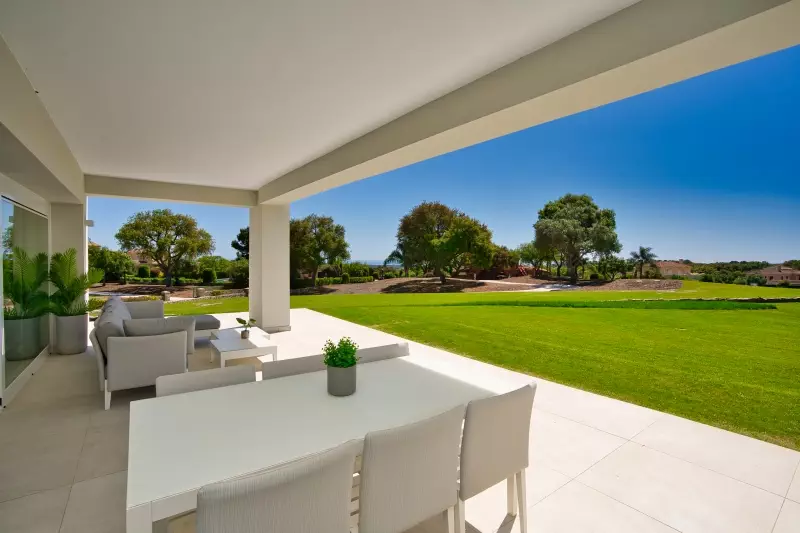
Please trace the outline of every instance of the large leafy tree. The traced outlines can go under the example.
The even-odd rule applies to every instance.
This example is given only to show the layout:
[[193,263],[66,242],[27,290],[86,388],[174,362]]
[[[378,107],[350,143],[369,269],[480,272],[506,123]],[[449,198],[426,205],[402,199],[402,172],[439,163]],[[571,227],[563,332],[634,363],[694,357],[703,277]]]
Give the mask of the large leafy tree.
[[249,259],[249,227],[240,228],[235,240],[231,241],[231,245],[236,251],[237,259]]
[[345,238],[345,230],[343,226],[335,223],[331,217],[321,216],[313,214],[301,219],[291,219],[290,224],[290,266],[293,272],[304,270],[310,272],[315,283],[321,264],[333,264],[350,259],[349,246]]
[[628,265],[627,261],[624,259],[612,254],[605,254],[600,256],[597,266],[598,273],[604,277],[613,281],[617,275],[626,274]]
[[537,246],[542,250],[555,249],[566,264],[568,274],[572,283],[577,283],[578,275],[578,268],[589,254],[607,254],[619,252],[621,248],[616,232],[615,214],[612,209],[600,209],[588,195],[567,194],[557,200],[549,202],[539,211],[537,221],[534,225]]
[[208,232],[198,227],[196,220],[190,216],[173,212],[167,208],[136,213],[121,227],[116,236],[121,248],[126,251],[136,249],[142,254],[153,260],[161,269],[165,276],[166,285],[171,286],[173,271],[183,262],[193,260],[199,256],[211,253],[214,249],[213,239]]
[[447,275],[468,264],[485,268],[491,263],[492,253],[491,233],[485,225],[459,211],[437,202],[422,202],[401,219],[397,234],[398,243],[403,243],[404,253],[410,266],[419,266],[425,270],[432,269],[444,284]]
[[127,275],[135,273],[136,266],[131,258],[124,251],[111,250],[104,246],[90,246],[88,250],[89,268],[95,268],[103,272],[103,276],[102,281],[104,285],[109,280],[121,280]]
[[635,268],[635,272],[638,272],[639,279],[643,277],[643,270],[646,265],[649,265],[655,267],[655,260],[657,259],[657,255],[653,252],[652,247],[646,247],[640,246],[638,250],[631,252],[630,256]]
[[214,255],[202,256],[197,260],[198,266],[201,272],[204,270],[213,270],[216,274],[221,275],[229,276],[230,274],[231,261],[221,256]]

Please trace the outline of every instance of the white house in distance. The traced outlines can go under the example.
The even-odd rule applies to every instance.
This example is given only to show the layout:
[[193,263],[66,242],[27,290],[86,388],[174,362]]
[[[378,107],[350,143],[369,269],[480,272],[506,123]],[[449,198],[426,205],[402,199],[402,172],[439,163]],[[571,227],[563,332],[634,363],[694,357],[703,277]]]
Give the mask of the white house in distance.
[[289,204],[309,195],[800,44],[800,0],[545,0],[526,2],[486,2],[482,0],[443,0],[436,2],[318,2],[311,9],[302,2],[224,2],[187,0],[124,2],[7,0],[0,4],[0,192],[7,203],[41,218],[48,252],[78,248],[80,269],[87,268],[86,199],[92,195],[238,206],[250,209],[250,313],[267,331],[289,329]]

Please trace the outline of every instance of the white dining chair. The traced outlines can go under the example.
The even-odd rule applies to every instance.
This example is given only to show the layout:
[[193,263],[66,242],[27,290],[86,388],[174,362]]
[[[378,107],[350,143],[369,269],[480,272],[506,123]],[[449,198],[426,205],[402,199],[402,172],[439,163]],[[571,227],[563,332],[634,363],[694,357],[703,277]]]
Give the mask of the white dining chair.
[[238,365],[223,368],[160,376],[155,380],[157,397],[165,396],[251,382],[256,380],[255,368],[249,365]]
[[196,533],[348,533],[350,529],[350,507],[355,457],[362,450],[361,440],[354,440],[327,451],[300,459],[275,468],[234,479],[203,486],[197,494]]
[[409,355],[409,345],[405,342],[386,345],[359,349],[356,354],[359,359],[357,363],[362,364],[390,359]]
[[458,454],[465,406],[459,407],[422,421],[391,429],[368,433],[365,437],[360,476],[359,533],[400,533],[442,512],[447,512],[448,532],[454,533],[454,508],[457,502]]
[[513,516],[519,515],[521,533],[527,533],[526,469],[529,463],[529,438],[532,409],[537,384],[532,383],[515,391],[470,402],[467,406],[461,448],[459,493],[456,511],[458,527],[458,533],[465,533],[465,501],[504,480],[507,484],[507,512]]

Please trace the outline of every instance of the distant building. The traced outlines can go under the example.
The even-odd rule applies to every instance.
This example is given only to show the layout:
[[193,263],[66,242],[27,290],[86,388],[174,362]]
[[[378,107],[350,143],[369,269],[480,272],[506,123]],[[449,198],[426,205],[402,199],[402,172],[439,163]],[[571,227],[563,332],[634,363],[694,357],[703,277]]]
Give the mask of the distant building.
[[151,266],[151,267],[157,264],[141,252],[142,251],[137,249],[133,249],[126,252],[131,259],[137,266],[144,265]]
[[767,285],[777,285],[783,281],[787,281],[792,285],[800,286],[800,270],[780,265],[774,265],[753,272],[764,277]]
[[655,264],[663,276],[669,276],[676,275],[687,276],[691,274],[692,266],[686,264],[674,261],[656,261]]

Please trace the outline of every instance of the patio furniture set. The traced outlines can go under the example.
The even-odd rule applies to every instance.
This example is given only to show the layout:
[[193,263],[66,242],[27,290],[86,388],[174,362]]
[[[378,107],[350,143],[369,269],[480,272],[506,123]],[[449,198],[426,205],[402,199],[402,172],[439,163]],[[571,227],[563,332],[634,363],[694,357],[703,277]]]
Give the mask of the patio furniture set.
[[[151,533],[156,522],[196,511],[197,533],[292,531],[298,533],[372,532],[399,533],[440,514],[447,519],[448,531],[465,533],[464,501],[506,479],[508,494],[508,514],[520,516],[522,532],[527,531],[525,471],[528,465],[529,431],[535,384],[500,395],[413,363],[406,343],[401,343],[358,350],[358,389],[352,396],[336,397],[327,394],[323,354],[262,362],[262,381],[256,381],[256,369],[248,364],[194,372],[178,371],[153,377],[157,397],[131,403],[126,517],[127,533]],[[106,381],[116,379],[121,352],[134,349],[118,342],[136,336],[106,338]],[[186,350],[186,330],[157,335],[167,345],[157,353]],[[237,333],[232,330],[217,330],[210,335],[217,351],[231,348]],[[255,330],[250,339],[258,347],[269,335]],[[144,372],[129,364],[128,369],[141,377],[127,383],[145,382]],[[244,444],[256,453],[241,453]],[[171,370],[169,362],[159,368]]]
[[277,360],[277,345],[269,340],[269,334],[257,328],[253,328],[249,339],[242,339],[238,330],[220,330],[220,321],[211,315],[164,317],[164,302],[160,300],[133,302],[126,302],[118,297],[112,297],[105,303],[90,335],[97,363],[100,390],[105,393],[105,409],[110,409],[112,392],[122,390],[155,385],[157,377],[188,372],[187,355],[194,353],[196,338],[210,338],[213,347],[222,367],[231,359],[271,355],[273,360]]

